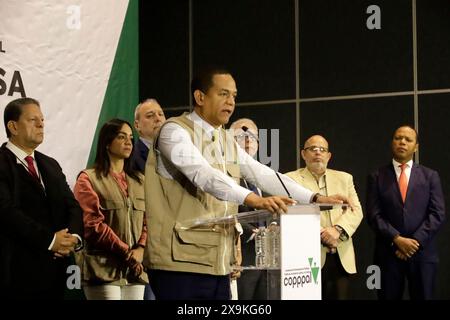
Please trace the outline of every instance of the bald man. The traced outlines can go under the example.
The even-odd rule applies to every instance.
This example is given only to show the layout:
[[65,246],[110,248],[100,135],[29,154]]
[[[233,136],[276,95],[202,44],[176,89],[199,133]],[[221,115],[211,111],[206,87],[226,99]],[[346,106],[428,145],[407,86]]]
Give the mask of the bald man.
[[158,102],[154,99],[148,99],[136,106],[135,114],[134,126],[139,135],[139,139],[136,141],[135,150],[133,154],[133,164],[140,172],[144,173],[145,169],[145,165],[150,147],[152,147],[154,139],[158,133],[162,125],[166,120],[164,113]]
[[255,123],[255,122],[250,119],[246,118],[242,118],[237,120],[231,124],[230,129],[233,130],[233,134],[236,140],[240,147],[246,151],[247,153],[253,157],[255,157],[258,150],[258,128]]
[[361,206],[354,185],[352,175],[344,172],[328,169],[328,163],[332,155],[327,140],[318,134],[307,139],[300,153],[306,164],[306,168],[301,168],[286,174],[301,185],[322,195],[326,195],[339,193],[347,197],[354,204],[354,209],[344,211],[339,208],[321,212],[321,236],[322,248],[321,252],[322,278],[322,300],[348,299],[350,275],[356,273],[355,253],[352,240],[352,236],[358,227],[363,217]]

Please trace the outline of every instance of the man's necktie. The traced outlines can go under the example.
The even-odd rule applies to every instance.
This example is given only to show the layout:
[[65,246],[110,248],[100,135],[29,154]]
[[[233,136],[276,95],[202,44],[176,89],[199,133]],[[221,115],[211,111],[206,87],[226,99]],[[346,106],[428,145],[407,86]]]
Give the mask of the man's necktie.
[[406,175],[405,170],[407,165],[405,164],[403,164],[399,166],[401,169],[401,171],[398,183],[399,183],[399,187],[401,195],[403,201],[404,203],[406,198],[407,188],[408,184]]
[[[260,192],[256,186],[250,183],[245,180],[245,187],[249,190],[256,194],[256,195],[261,196]],[[255,226],[261,227],[266,225],[264,221],[258,219]]]
[[26,163],[27,161],[28,170],[31,175],[38,180],[40,180],[35,167],[34,164],[33,158],[32,156],[29,156],[25,157],[25,159]]
[[247,182],[247,189],[248,189],[258,195],[260,195],[259,192],[259,191],[256,186],[252,184]]

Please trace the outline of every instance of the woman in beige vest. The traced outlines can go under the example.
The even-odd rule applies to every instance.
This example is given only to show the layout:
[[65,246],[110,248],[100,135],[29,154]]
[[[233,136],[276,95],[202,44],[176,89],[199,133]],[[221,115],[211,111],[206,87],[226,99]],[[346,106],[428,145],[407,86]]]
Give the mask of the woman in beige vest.
[[131,161],[131,156],[133,148],[133,141],[131,125],[126,121],[118,119],[112,119],[103,125],[100,131],[95,162],[93,168],[82,171],[79,176],[76,183],[74,193],[83,210],[85,248],[77,257],[77,262],[81,268],[84,292],[87,299],[116,300],[143,300],[144,284],[149,281],[142,267],[143,255],[147,237],[144,215],[145,210],[143,176],[132,168]]

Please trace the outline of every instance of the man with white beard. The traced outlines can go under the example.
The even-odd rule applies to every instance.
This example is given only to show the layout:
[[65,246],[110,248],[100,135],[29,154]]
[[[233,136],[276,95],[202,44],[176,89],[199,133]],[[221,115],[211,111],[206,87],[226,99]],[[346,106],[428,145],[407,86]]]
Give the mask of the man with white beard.
[[306,164],[306,168],[301,168],[286,174],[301,185],[315,192],[325,195],[338,193],[347,197],[354,204],[354,209],[344,211],[340,208],[325,211],[321,211],[321,236],[322,248],[321,252],[322,278],[322,299],[326,300],[343,299],[349,299],[349,284],[352,274],[356,274],[355,254],[352,240],[352,236],[361,222],[363,216],[361,206],[354,185],[352,175],[345,172],[327,169],[328,163],[331,157],[327,140],[319,135],[314,135],[306,140],[304,147],[301,151],[301,155]]

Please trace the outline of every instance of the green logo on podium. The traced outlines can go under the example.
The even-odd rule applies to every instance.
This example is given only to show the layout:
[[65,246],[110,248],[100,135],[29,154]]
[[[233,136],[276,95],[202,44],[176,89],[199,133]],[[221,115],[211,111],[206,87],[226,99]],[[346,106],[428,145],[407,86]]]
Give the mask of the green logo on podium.
[[[320,268],[315,265],[317,265],[315,261],[313,264],[313,258],[311,257],[309,258],[308,259],[311,271],[314,281],[315,284],[317,284],[317,278]],[[314,267],[313,265],[314,263]]]

